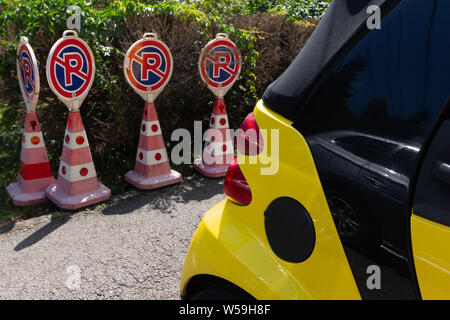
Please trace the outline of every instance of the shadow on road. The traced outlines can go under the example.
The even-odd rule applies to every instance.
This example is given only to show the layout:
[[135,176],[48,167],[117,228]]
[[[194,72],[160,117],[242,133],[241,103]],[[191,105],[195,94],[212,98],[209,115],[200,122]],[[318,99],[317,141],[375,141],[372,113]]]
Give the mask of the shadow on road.
[[[115,203],[109,205],[101,212],[105,215],[120,215],[130,213],[138,209],[149,205],[151,209],[155,209],[163,213],[171,213],[175,203],[186,203],[190,201],[201,201],[223,193],[223,179],[210,179],[202,177],[195,176],[184,178],[181,184],[146,192],[140,195],[129,199],[119,200]],[[54,231],[69,221],[70,217],[55,219],[30,235],[18,244],[13,251],[20,251],[29,247],[35,244]],[[8,232],[14,227],[14,223],[0,227],[0,234]]]
[[171,213],[174,203],[186,203],[190,201],[199,201],[210,198],[215,195],[223,193],[223,179],[211,179],[195,176],[184,178],[181,184],[171,186],[151,191],[146,192],[139,196],[134,197],[130,199],[119,201],[116,204],[110,205],[102,211],[103,214],[108,215],[115,215],[131,213],[135,210],[143,207],[149,205],[152,209],[156,209],[164,213]]
[[41,228],[26,238],[17,245],[14,249],[14,251],[20,251],[35,244],[54,231],[69,221],[70,217],[67,217],[63,219],[59,219],[52,221]]
[[10,231],[14,228],[15,224],[15,222],[11,222],[13,223],[10,223],[6,225],[0,227],[0,235],[6,233]]

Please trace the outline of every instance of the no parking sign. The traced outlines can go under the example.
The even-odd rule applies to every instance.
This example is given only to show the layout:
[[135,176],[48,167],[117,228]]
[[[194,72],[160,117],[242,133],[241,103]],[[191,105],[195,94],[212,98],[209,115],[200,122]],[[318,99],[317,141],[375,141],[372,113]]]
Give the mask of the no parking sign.
[[20,43],[17,50],[17,54],[18,58],[16,62],[17,70],[21,92],[26,105],[27,112],[34,112],[38,99],[40,84],[37,62],[35,55],[31,47],[28,42],[28,38],[21,36],[20,39]]
[[176,171],[171,169],[168,156],[163,137],[154,102],[158,94],[162,91],[169,81],[171,77],[173,68],[173,59],[169,49],[154,33],[145,33],[141,39],[132,44],[125,55],[123,68],[125,77],[127,81],[130,85],[145,101],[144,111],[142,121],[139,128],[140,134],[135,166],[134,170],[127,172],[124,178],[127,182],[140,189],[153,189],[177,183],[181,181],[181,174]]
[[76,32],[71,30],[67,30],[63,33],[63,37],[56,42],[51,49],[47,61],[46,70],[47,78],[50,87],[62,102],[63,101],[70,110],[78,110],[82,102],[88,93],[93,83],[95,72],[95,61],[90,48],[83,40],[79,38]]
[[241,56],[239,50],[235,44],[229,39],[227,35],[223,33],[218,33],[215,38],[206,45],[201,54],[199,62],[199,71],[202,79],[211,91],[218,97],[223,97],[232,86],[239,76],[241,69]]
[[169,48],[161,41],[157,37],[154,33],[145,33],[143,38],[134,43],[128,50],[125,56],[124,63],[124,72],[126,80],[135,91],[147,102],[152,102],[168,83],[171,77],[173,69],[173,59]]

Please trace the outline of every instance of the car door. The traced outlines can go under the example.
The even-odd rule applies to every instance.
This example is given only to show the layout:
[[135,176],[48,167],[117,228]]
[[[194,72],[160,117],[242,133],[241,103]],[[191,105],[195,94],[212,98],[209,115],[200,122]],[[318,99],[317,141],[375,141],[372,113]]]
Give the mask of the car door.
[[414,262],[422,299],[450,299],[450,188],[450,107],[447,103],[446,115],[438,128],[430,145],[426,152],[418,177],[413,205],[413,212],[411,220],[411,233]]
[[[323,167],[316,166],[324,189],[336,189],[346,196],[345,201],[350,207],[347,212],[360,218],[358,235],[363,240],[347,245],[345,239],[341,236],[348,259],[362,297],[366,299],[414,299],[420,297],[411,242],[411,216],[418,163],[424,153],[431,133],[435,126],[442,108],[450,94],[450,60],[448,56],[450,45],[448,39],[450,0],[404,0],[383,19],[381,29],[367,33],[365,37],[338,57],[300,105],[300,111],[293,125],[308,141],[312,137],[338,131],[352,132],[356,135],[366,136],[395,145],[395,149],[381,150],[360,139],[354,153],[360,158],[368,159],[358,175],[359,189],[348,190],[349,184],[342,180],[330,184]],[[383,281],[380,289],[374,290],[367,287],[367,268],[372,264],[380,267]],[[381,237],[381,244],[374,249],[374,242]],[[315,160],[321,156],[311,149]],[[444,252],[440,252],[438,257],[443,258]]]

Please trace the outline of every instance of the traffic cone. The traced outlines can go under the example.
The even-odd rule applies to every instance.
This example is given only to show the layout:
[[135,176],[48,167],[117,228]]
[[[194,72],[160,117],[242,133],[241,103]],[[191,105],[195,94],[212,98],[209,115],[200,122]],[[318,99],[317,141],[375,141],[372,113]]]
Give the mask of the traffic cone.
[[207,177],[224,177],[228,169],[234,158],[234,148],[228,121],[224,98],[216,97],[210,121],[210,124],[204,147],[202,159],[194,159],[194,168]]
[[51,170],[43,137],[36,114],[35,112],[27,112],[25,118],[24,135],[23,133],[18,182],[11,184],[6,188],[7,192],[12,199],[13,204],[19,206],[26,206],[47,201],[44,190],[49,185],[54,183],[54,178]]
[[45,190],[47,197],[59,207],[63,209],[73,210],[106,200],[111,197],[111,193],[110,189],[98,182],[96,172],[89,147],[88,141],[79,111],[69,111],[69,115],[66,129],[62,154],[58,175],[57,182],[47,187]]
[[154,103],[150,102],[145,103],[143,118],[140,129],[140,135],[134,170],[128,172],[125,176],[126,181],[137,188],[142,189],[153,189],[174,184],[180,182],[182,177],[180,173],[171,169],[158,118]]

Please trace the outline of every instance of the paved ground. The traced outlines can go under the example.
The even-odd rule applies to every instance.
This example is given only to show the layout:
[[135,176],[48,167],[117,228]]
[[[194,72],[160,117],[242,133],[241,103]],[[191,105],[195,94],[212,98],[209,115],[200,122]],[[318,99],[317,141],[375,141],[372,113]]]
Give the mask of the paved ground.
[[51,222],[42,222],[25,230],[17,230],[6,228],[0,228],[0,299],[179,299],[179,285],[184,258],[191,238],[197,226],[206,210],[225,197],[222,191],[222,180],[213,180],[196,177],[185,178],[182,184],[157,191],[142,193],[128,199],[117,201],[100,210],[79,212],[65,218],[56,218]]

